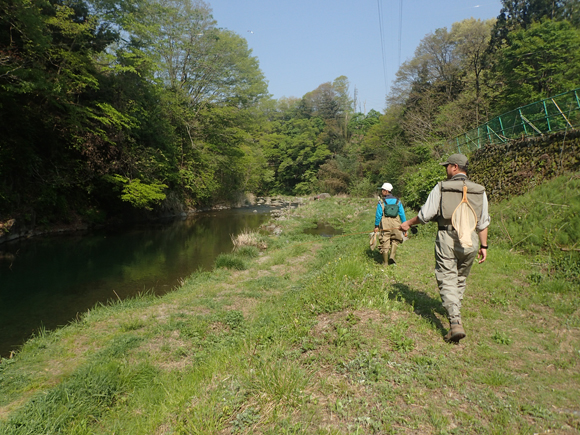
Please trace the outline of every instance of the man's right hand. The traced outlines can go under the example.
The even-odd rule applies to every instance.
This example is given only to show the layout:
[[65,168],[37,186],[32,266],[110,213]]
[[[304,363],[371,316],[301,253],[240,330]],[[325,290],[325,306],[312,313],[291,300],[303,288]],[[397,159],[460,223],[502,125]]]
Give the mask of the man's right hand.
[[411,226],[419,224],[420,222],[419,218],[417,216],[413,218],[402,223],[399,228],[402,231],[407,231],[409,230]]

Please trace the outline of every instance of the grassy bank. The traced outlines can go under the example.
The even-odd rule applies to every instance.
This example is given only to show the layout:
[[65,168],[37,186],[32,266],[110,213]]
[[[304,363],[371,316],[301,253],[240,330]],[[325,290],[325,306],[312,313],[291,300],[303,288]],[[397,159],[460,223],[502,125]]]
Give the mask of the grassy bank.
[[[468,337],[455,346],[442,341],[447,327],[433,273],[434,226],[424,226],[398,249],[398,266],[384,267],[377,252],[369,251],[366,232],[373,227],[375,200],[333,198],[304,205],[278,222],[282,235],[265,237],[266,249],[247,248],[218,260],[215,271],[192,274],[177,291],[159,298],[145,296],[93,309],[79,320],[55,332],[38,334],[15,357],[0,363],[0,434],[202,434],[491,433],[578,433],[580,426],[580,294],[568,276],[546,274],[544,257],[516,252],[497,227],[492,233],[488,262],[473,267],[462,312]],[[321,220],[343,229],[346,235],[329,239],[304,234],[303,229]]]

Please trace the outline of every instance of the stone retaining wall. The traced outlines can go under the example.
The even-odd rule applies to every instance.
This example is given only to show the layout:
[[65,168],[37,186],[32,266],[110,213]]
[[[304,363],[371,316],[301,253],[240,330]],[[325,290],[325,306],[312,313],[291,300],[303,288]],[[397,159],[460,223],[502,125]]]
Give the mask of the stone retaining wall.
[[470,156],[469,168],[470,176],[472,180],[485,186],[490,200],[496,202],[508,197],[525,193],[544,181],[566,173],[580,171],[580,130],[567,131],[533,138],[525,138],[504,144],[487,146],[476,151]]

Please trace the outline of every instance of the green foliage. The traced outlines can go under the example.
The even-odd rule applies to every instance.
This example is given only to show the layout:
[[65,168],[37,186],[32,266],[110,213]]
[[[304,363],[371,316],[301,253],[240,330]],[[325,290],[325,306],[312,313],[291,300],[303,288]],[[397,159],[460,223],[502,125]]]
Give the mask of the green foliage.
[[563,20],[567,20],[578,24],[578,6],[576,0],[561,0],[557,1],[551,0],[502,0],[502,8],[493,29],[493,37],[491,43],[491,48],[496,49],[500,47],[504,44],[510,33],[519,29],[525,29],[537,22],[540,22],[546,19]]
[[166,195],[162,192],[168,186],[161,183],[155,182],[151,184],[142,183],[138,178],[131,180],[115,173],[114,175],[106,177],[107,181],[115,184],[121,186],[121,193],[120,198],[124,201],[128,202],[137,208],[143,208],[148,210],[152,210],[154,204],[157,204],[166,198]]
[[394,349],[401,352],[408,352],[414,349],[415,344],[412,338],[408,337],[408,330],[409,326],[406,322],[402,322],[397,325],[393,327],[390,333],[390,337],[392,341]]
[[[434,162],[446,153],[436,144],[492,116],[491,109],[518,104],[574,85],[579,72],[577,19],[573,2],[505,2],[496,27],[506,43],[488,51],[492,21],[466,20],[424,36],[413,58],[401,66],[384,115],[372,109],[366,114],[357,112],[347,76],[340,76],[297,98],[271,100],[259,63],[243,37],[218,26],[206,2],[187,0],[142,0],[137,8],[131,1],[104,0],[65,2],[29,0],[0,3],[0,52],[5,54],[0,63],[0,126],[4,143],[0,149],[0,215],[33,224],[38,214],[46,224],[80,217],[95,224],[134,210],[159,210],[171,201],[192,207],[235,199],[241,191],[306,195],[315,191],[366,196],[374,194],[374,188],[388,180],[410,208],[418,208],[441,175]],[[566,245],[566,234],[561,232],[557,244]]]
[[[481,21],[472,18],[453,23],[451,31],[444,28],[426,35],[417,48],[415,57],[404,63],[399,69],[395,83],[388,98],[390,112],[396,117],[404,132],[403,141],[409,146],[421,144],[433,145],[442,140],[448,140],[480,124],[491,117],[490,108],[495,101],[502,78],[492,74],[492,68],[496,60],[489,52],[489,43],[494,20]],[[436,150],[435,157],[439,158],[443,150]]]
[[[0,65],[0,124],[8,140],[0,151],[0,196],[3,200],[0,212],[41,214],[49,221],[59,219],[80,209],[102,210],[111,217],[128,210],[116,198],[135,208],[152,210],[164,200],[166,190],[178,193],[174,196],[193,204],[232,198],[236,190],[257,189],[261,182],[260,174],[268,163],[252,144],[248,132],[255,128],[253,108],[268,92],[256,58],[252,56],[245,40],[231,32],[216,28],[209,9],[203,2],[175,1],[161,3],[145,0],[137,10],[127,2],[96,1],[90,6],[82,1],[69,5],[34,0],[0,5],[0,34],[13,36],[0,37],[0,50],[10,54]],[[117,37],[112,28],[126,36],[123,43],[111,45]]]
[[362,198],[367,197],[373,197],[377,192],[377,187],[371,182],[370,178],[366,177],[364,178],[352,181],[349,190],[349,194],[354,197],[358,197]]
[[269,135],[263,138],[264,153],[269,162],[276,168],[275,179],[275,184],[272,188],[276,192],[302,194],[309,193],[316,181],[316,175],[320,166],[331,154],[326,145],[318,142],[317,138],[324,129],[324,122],[319,117],[309,119],[293,119],[288,122],[279,125],[274,135]]
[[550,266],[553,270],[556,276],[570,282],[580,283],[580,252],[577,250],[574,251],[564,252],[562,254],[551,257]]
[[377,382],[381,380],[385,377],[386,368],[386,362],[378,353],[377,348],[370,351],[364,351],[357,354],[354,359],[345,363],[341,363],[341,369],[358,381],[362,381]]
[[350,172],[344,163],[344,159],[333,159],[320,166],[318,173],[318,177],[320,185],[320,191],[332,194],[346,193],[348,190],[351,177]]
[[446,174],[444,169],[437,161],[430,160],[412,168],[412,172],[407,172],[404,177],[404,184],[403,198],[406,206],[415,209],[419,209],[425,202],[429,194],[438,182],[446,179]]
[[348,129],[351,134],[365,134],[369,129],[369,128],[378,123],[381,115],[377,110],[371,109],[366,115],[362,113],[358,112],[353,115],[350,119],[348,123]]
[[242,412],[237,414],[235,418],[232,423],[233,428],[232,431],[234,433],[239,433],[245,430],[250,427],[255,423],[259,421],[260,416],[254,408],[251,407],[246,409]]
[[299,400],[311,377],[300,366],[284,364],[283,360],[278,360],[271,361],[260,361],[255,371],[248,380],[253,391],[257,394],[264,395],[274,402],[280,402],[295,405]]
[[[550,97],[578,87],[577,77],[580,73],[580,30],[576,29],[567,21],[544,20],[540,23],[533,23],[527,28],[508,34],[508,45],[499,52],[497,66],[505,81],[505,86],[500,95],[500,103],[496,110],[500,113],[505,112],[530,103]],[[566,68],[561,67],[565,64]]]
[[4,211],[33,211],[41,208],[47,217],[65,214],[90,183],[92,169],[83,164],[86,155],[90,153],[89,149],[110,134],[100,124],[103,118],[98,115],[107,109],[95,92],[100,87],[101,76],[92,57],[112,41],[112,34],[99,26],[97,18],[89,12],[88,6],[82,2],[64,4],[33,0],[22,2],[3,2],[0,7],[0,51],[7,54],[0,63],[0,125],[4,139],[0,157],[0,196],[6,199],[3,205]]

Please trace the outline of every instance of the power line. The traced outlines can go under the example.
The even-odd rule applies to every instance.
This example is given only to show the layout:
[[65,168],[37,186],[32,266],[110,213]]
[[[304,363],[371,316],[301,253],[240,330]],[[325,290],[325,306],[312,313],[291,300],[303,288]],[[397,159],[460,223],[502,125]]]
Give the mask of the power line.
[[381,0],[377,0],[378,11],[379,19],[380,37],[381,41],[381,50],[383,66],[384,77],[385,87],[385,92],[386,94],[388,88],[387,83],[388,82],[387,77],[387,68],[385,59],[384,36],[383,25],[381,5]]

